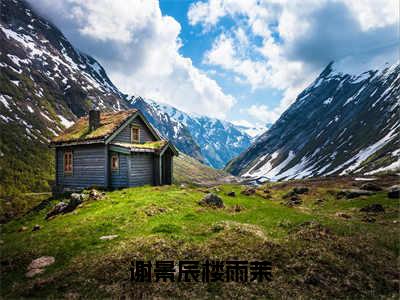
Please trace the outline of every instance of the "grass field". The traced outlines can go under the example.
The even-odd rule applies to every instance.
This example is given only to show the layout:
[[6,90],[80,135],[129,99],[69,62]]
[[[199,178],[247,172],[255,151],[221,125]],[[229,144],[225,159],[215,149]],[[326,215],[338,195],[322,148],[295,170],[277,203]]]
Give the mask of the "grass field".
[[[245,187],[238,185],[221,185],[213,188],[172,186],[131,188],[107,193],[102,200],[88,200],[74,211],[46,221],[44,216],[59,199],[52,200],[51,204],[38,212],[32,212],[21,218],[2,225],[1,236],[1,293],[3,298],[38,297],[98,298],[127,296],[141,298],[153,297],[168,298],[211,298],[218,295],[223,297],[262,298],[312,297],[317,298],[346,297],[352,298],[386,296],[398,297],[398,275],[397,260],[399,252],[399,200],[388,199],[385,192],[353,199],[336,199],[335,192],[343,187],[334,181],[328,184],[309,184],[310,191],[301,196],[302,204],[294,207],[288,207],[282,204],[283,196],[296,185],[309,183],[275,184],[258,188],[255,194],[248,196],[241,194]],[[256,260],[260,259],[272,261],[274,279],[270,282],[248,283],[129,283],[130,260],[193,259],[203,261],[207,258]],[[45,272],[30,279],[24,277],[30,261],[41,256],[53,256],[56,262],[47,268]],[[210,191],[223,198],[225,208],[216,209],[201,206],[197,203]],[[385,209],[384,213],[368,214],[376,220],[373,224],[362,221],[367,213],[359,212],[360,207],[379,202]],[[100,236],[118,235],[114,240],[101,240]],[[36,224],[42,226],[39,231],[31,231]],[[230,191],[235,191],[236,197],[226,196]],[[338,216],[338,212],[348,215],[348,219]]]
[[[173,167],[174,168],[173,173],[174,175],[173,182],[178,185],[182,184],[187,185],[195,185],[210,186],[229,182],[235,179],[234,177],[223,171],[214,169],[185,154],[181,153],[178,156],[174,158]],[[9,191],[8,187],[15,187],[19,185],[14,185],[7,181],[2,179],[0,175],[0,182],[3,182],[0,186],[0,224],[19,217],[23,215],[32,207],[36,205],[46,198],[50,192],[50,188],[49,183],[46,183],[48,189],[41,188],[41,185],[36,184],[35,193],[27,193],[25,189],[14,188],[14,192]],[[5,170],[15,169],[13,168],[2,168]],[[48,177],[52,178],[55,176],[50,176]]]

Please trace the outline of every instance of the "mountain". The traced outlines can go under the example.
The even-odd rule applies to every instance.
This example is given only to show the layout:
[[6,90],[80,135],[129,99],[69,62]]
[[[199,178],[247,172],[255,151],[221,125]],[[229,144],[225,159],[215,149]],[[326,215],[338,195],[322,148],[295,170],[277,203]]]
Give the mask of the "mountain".
[[243,151],[249,147],[252,141],[252,137],[241,128],[231,123],[213,118],[183,112],[171,106],[146,99],[146,101],[140,97],[132,97],[130,100],[133,107],[140,109],[153,125],[160,130],[161,134],[170,139],[183,152],[202,161],[211,166],[218,169],[223,168],[229,160],[237,156]]
[[[102,66],[92,57],[76,49],[52,23],[38,15],[25,1],[1,0],[0,5],[0,183],[0,198],[12,197],[22,192],[31,192],[48,190],[54,177],[54,153],[47,147],[51,137],[59,133],[92,108],[98,108],[104,111],[115,111],[131,107],[126,96],[111,82]],[[144,111],[147,117],[156,116],[150,120],[163,134],[177,144],[179,149],[195,158],[222,168],[227,161],[249,145],[249,138],[245,135],[237,132],[224,123],[216,120],[213,128],[215,132],[209,142],[216,144],[209,146],[211,150],[204,153],[201,149],[206,141],[195,136],[191,129],[182,122],[167,114],[153,105],[153,110]],[[227,142],[233,148],[228,151],[221,147],[226,153],[207,155],[212,151],[216,151],[220,146],[217,141],[217,131],[219,127],[227,128],[220,139],[219,143]]]
[[271,123],[266,123],[265,126],[253,126],[249,124],[241,124],[241,122],[234,122],[234,124],[238,130],[250,136],[254,142],[260,135],[266,132],[273,124]]
[[2,0],[0,12],[0,174],[0,195],[16,193],[15,186],[20,191],[42,190],[48,188],[48,183],[52,178],[54,159],[47,145],[50,138],[72,124],[76,118],[82,116],[92,107],[98,107],[105,110],[116,110],[128,108],[128,104],[121,93],[112,83],[101,66],[96,60],[74,48],[60,31],[48,21],[39,16],[23,1]]
[[249,149],[227,165],[226,169],[233,174],[261,181],[309,177],[316,176],[354,174],[371,174],[381,171],[400,169],[400,64],[388,65],[380,69],[368,71],[358,75],[347,74],[340,71],[334,63],[330,63],[313,83],[300,94],[291,106],[268,131],[259,137]]

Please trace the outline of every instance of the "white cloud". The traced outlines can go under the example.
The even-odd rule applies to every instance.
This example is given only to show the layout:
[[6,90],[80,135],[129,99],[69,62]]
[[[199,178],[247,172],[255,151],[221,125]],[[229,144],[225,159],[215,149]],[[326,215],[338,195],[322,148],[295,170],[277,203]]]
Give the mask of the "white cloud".
[[368,30],[374,28],[384,27],[391,24],[395,24],[399,19],[399,4],[398,0],[354,0],[350,1],[345,1],[346,4],[354,14],[357,18],[363,30]]
[[[260,6],[256,6],[258,0],[210,0],[208,1],[199,1],[196,3],[192,4],[188,12],[188,17],[190,24],[194,25],[198,23],[202,23],[208,25],[216,25],[220,18],[229,15],[241,14],[243,13],[248,15],[259,14],[265,15],[269,13]],[[257,8],[259,10],[254,12],[253,8]]]
[[274,123],[278,118],[281,112],[277,109],[272,110],[270,109],[265,105],[252,105],[246,110],[249,115],[256,119],[257,123],[261,122],[262,123],[264,124],[269,123]]
[[[116,1],[110,2],[102,1],[86,0],[84,1],[71,1],[74,5],[70,17],[76,20],[80,25],[79,31],[83,34],[91,38],[98,39],[104,41],[112,41],[124,43],[129,43],[135,38],[135,34],[142,30],[154,19],[161,18],[157,11],[158,5],[156,1],[130,1],[128,5],[124,5],[123,1]],[[177,30],[180,24],[169,23],[174,27],[173,31]]]
[[191,59],[183,57],[179,52],[182,43],[179,37],[181,26],[174,18],[162,15],[158,0],[139,0],[133,1],[115,0],[111,1],[103,0],[87,0],[83,1],[73,0],[64,1],[36,0],[30,0],[31,4],[38,9],[40,13],[46,14],[67,36],[77,47],[97,58],[104,66],[113,82],[123,91],[129,93],[151,98],[173,105],[183,110],[191,112],[199,112],[212,116],[224,118],[226,113],[235,103],[234,97],[223,92],[217,82],[210,78],[205,73],[193,66]]
[[[190,24],[195,25],[199,23],[207,25],[216,25],[222,17],[229,15],[234,16],[242,15],[248,17],[251,25],[258,20],[269,21],[277,18],[277,15],[282,15],[287,14],[286,18],[291,16],[296,11],[301,14],[307,11],[310,12],[319,8],[329,2],[340,2],[347,6],[352,12],[362,27],[366,30],[370,28],[383,27],[398,22],[398,13],[399,9],[397,0],[340,0],[336,1],[328,0],[209,0],[207,1],[199,1],[191,5],[188,14]],[[302,23],[306,23],[306,19]]]
[[[220,34],[215,40],[210,50],[205,53],[204,62],[234,73],[234,81],[248,84],[254,89],[266,87],[280,89],[284,95],[279,107],[274,109],[274,113],[281,113],[294,101],[298,93],[308,85],[331,60],[346,61],[346,71],[359,72],[361,67],[365,69],[374,68],[383,61],[393,62],[398,55],[398,0],[303,0],[299,1],[291,0],[209,0],[195,3],[190,7],[188,14],[189,22],[194,26],[198,24],[209,30],[218,25],[222,17],[228,17],[235,21],[236,25]],[[256,115],[272,119],[267,108],[261,108],[261,112],[250,110]],[[251,42],[251,38],[261,39],[261,46]],[[243,32],[250,33],[243,39]]]
[[269,72],[264,63],[244,58],[240,53],[241,50],[239,48],[242,44],[242,42],[248,42],[243,40],[243,36],[240,37],[241,41],[237,43],[232,38],[225,35],[226,34],[221,34],[215,41],[212,47],[212,49],[206,52],[204,58],[204,63],[212,65],[217,65],[227,70],[232,71],[241,76],[235,81],[242,82],[241,77],[251,84],[252,87],[266,86]]

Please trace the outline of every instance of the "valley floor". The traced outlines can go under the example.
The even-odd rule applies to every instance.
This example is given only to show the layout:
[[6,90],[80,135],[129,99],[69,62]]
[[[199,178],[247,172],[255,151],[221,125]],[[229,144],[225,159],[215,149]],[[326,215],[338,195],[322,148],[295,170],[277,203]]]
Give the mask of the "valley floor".
[[[85,298],[127,297],[132,298],[274,298],[376,298],[381,296],[399,298],[399,270],[397,262],[399,256],[400,208],[398,199],[390,199],[384,190],[367,195],[348,198],[340,191],[356,188],[367,182],[347,178],[333,179],[297,181],[268,184],[254,189],[236,184],[228,184],[211,187],[172,186],[131,188],[106,193],[101,200],[86,200],[74,211],[45,220],[45,216],[60,199],[54,199],[22,217],[2,225],[0,241],[1,285],[1,297],[5,299],[22,297]],[[197,260],[204,262],[207,258],[225,260],[266,260],[272,262],[272,281],[241,283],[185,283],[181,282],[151,283],[135,283],[130,281],[130,261],[135,260]],[[42,273],[30,278],[26,277],[27,268],[31,261],[42,256],[54,256],[55,262],[44,269]],[[209,191],[217,195],[224,201],[224,208],[203,207],[198,203]],[[374,182],[384,189],[398,182],[398,177],[381,177]],[[383,212],[364,212],[359,210],[373,204],[381,204]],[[293,192],[294,187],[308,187],[301,192]],[[35,225],[40,225],[40,230],[32,231]],[[115,236],[108,239],[103,236]]]

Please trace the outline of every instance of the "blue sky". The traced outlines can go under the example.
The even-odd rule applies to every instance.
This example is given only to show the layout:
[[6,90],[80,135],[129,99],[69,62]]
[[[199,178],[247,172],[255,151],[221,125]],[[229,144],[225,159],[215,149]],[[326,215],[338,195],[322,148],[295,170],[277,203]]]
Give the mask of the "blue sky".
[[[214,40],[223,32],[231,30],[235,27],[240,20],[233,20],[230,18],[223,18],[218,27],[213,30],[205,31],[201,24],[194,25],[189,24],[188,13],[191,3],[192,5],[196,1],[160,0],[160,8],[163,14],[174,17],[181,25],[182,29],[179,37],[182,41],[182,46],[179,51],[183,56],[191,58],[196,67],[207,72],[226,92],[235,96],[237,103],[229,115],[230,120],[246,120],[254,124],[254,118],[243,112],[251,105],[266,105],[270,108],[277,107],[283,96],[280,90],[268,88],[261,88],[254,90],[247,83],[239,84],[231,79],[233,75],[229,72],[224,71],[217,67],[211,67],[203,62],[204,55],[212,46]],[[260,125],[264,125],[271,122],[272,120],[263,121],[258,119],[256,122]],[[253,42],[258,45],[260,41],[255,38]],[[217,73],[212,72],[217,71]]]
[[343,67],[343,72],[354,74],[382,66],[384,62],[398,62],[399,29],[398,4],[397,0],[241,0],[130,0],[72,0],[29,0],[38,12],[51,19],[77,48],[95,57],[105,68],[113,82],[124,92],[149,98],[172,105],[184,111],[220,118],[238,123],[259,126],[274,122],[304,88],[313,81],[327,64],[333,60]]

